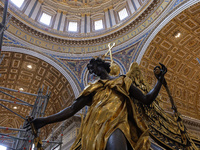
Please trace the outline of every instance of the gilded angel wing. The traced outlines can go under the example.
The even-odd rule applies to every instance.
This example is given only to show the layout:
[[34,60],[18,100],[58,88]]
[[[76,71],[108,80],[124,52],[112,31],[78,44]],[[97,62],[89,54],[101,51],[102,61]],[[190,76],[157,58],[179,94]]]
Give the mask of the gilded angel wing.
[[[188,138],[188,134],[182,132],[186,130],[184,124],[183,126],[182,121],[177,121],[180,116],[179,114],[172,115],[167,113],[158,105],[161,100],[162,99],[158,96],[150,106],[143,105],[143,104],[136,100],[134,100],[135,107],[138,114],[144,118],[146,123],[149,128],[149,133],[152,139],[158,144],[164,148],[169,149],[196,149],[198,148],[194,145],[193,141]],[[134,85],[141,90],[144,94],[148,93],[151,89],[150,85],[145,81],[142,75],[142,73],[137,63],[135,62],[133,63],[132,63],[129,70],[126,75],[127,76],[132,79]]]

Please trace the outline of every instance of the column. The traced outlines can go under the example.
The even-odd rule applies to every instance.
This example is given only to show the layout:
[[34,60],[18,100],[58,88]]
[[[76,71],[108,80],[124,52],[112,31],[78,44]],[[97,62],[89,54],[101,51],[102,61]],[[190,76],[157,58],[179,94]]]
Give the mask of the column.
[[87,31],[85,32],[90,33],[91,32],[90,21],[90,14],[87,14],[86,19],[86,23],[87,21],[86,27]]
[[137,10],[140,6],[139,2],[137,1],[139,0],[132,0],[134,6],[134,3]]
[[65,21],[67,12],[63,12],[63,14],[61,20],[59,31],[63,31],[64,29]]
[[81,28],[80,26],[81,33],[85,33],[85,14],[81,14]]
[[128,5],[130,9],[132,15],[135,11],[135,9],[132,2],[130,1],[132,0],[127,0]]
[[108,14],[108,9],[104,9],[105,17],[105,19],[106,27],[109,28],[111,27],[110,23],[109,12]]
[[28,5],[28,6],[25,11],[24,14],[26,14],[28,17],[30,13],[36,1],[37,0],[31,0],[29,4]]
[[31,16],[31,17],[34,21],[38,13],[41,6],[41,3],[44,1],[39,0],[38,1],[33,12]]
[[111,21],[112,26],[116,25],[116,19],[115,19],[113,7],[112,6],[109,8]]
[[53,29],[57,30],[58,28],[58,26],[60,21],[61,11],[59,10],[57,10],[57,14],[55,20],[53,27]]

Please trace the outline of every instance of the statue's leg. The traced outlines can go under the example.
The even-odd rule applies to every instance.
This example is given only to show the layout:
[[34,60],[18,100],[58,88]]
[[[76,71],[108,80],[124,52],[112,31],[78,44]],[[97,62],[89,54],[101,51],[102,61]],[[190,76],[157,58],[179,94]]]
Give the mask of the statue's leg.
[[106,146],[106,150],[128,150],[126,137],[125,136],[121,130],[120,129],[116,129],[110,136],[109,138]]

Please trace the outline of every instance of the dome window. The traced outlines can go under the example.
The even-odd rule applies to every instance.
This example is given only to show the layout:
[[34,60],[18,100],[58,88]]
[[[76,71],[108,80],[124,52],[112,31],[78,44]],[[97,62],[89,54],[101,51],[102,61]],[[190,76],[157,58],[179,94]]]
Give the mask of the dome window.
[[42,13],[42,15],[40,19],[40,22],[48,26],[50,25],[51,19],[53,17],[45,13]]
[[103,21],[101,20],[96,20],[98,21],[94,21],[94,25],[96,31],[97,30],[103,29]]
[[11,0],[11,2],[19,8],[21,7],[24,2],[24,0]]
[[123,9],[118,12],[118,13],[120,20],[122,20],[128,17],[128,13],[126,9],[127,8],[123,8]]
[[68,29],[68,31],[75,32],[79,31],[78,30],[77,26],[78,28],[78,23],[76,22],[69,22]]

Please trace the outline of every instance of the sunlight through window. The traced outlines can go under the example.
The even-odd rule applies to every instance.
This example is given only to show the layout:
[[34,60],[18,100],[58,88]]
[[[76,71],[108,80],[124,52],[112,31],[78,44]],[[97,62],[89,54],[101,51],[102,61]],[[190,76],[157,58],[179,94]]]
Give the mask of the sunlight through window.
[[77,30],[77,26],[78,26],[77,22],[69,22],[68,31],[71,31],[76,32]]
[[22,5],[24,1],[25,0],[11,0],[12,3],[16,5],[16,6],[20,8]]
[[97,20],[99,21],[95,21],[94,26],[95,24],[95,30],[98,30],[103,29],[103,21],[101,20]]
[[40,19],[40,22],[44,24],[49,26],[50,24],[50,23],[52,16],[49,15],[45,13],[43,13]]
[[5,150],[8,149],[4,146],[0,145],[0,150]]
[[34,150],[35,146],[33,143],[31,150]]
[[122,9],[120,12],[119,10],[119,14],[118,12],[120,20],[122,20],[126,18],[127,16],[128,18],[128,14],[126,8]]

